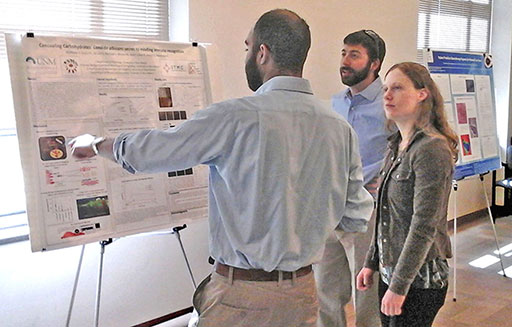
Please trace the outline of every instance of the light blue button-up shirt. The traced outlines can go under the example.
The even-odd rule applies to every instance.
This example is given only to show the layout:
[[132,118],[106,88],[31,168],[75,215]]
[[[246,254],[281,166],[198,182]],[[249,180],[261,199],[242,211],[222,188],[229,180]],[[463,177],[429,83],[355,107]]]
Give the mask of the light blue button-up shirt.
[[363,179],[356,135],[347,122],[314,96],[307,80],[295,77],[277,76],[264,83],[253,96],[230,100],[215,104],[198,112],[189,120],[176,127],[166,130],[148,130],[118,135],[114,143],[114,155],[118,163],[130,172],[162,172],[180,170],[199,164],[208,165],[210,169],[209,190],[209,238],[211,255],[221,263],[245,269],[255,269],[292,271],[320,260],[326,239],[341,220],[368,220],[374,205],[371,196],[363,187]]
[[364,179],[365,183],[369,183],[376,178],[383,163],[384,155],[387,148],[387,138],[391,133],[385,127],[386,120],[383,105],[383,85],[381,79],[379,77],[361,92],[353,96],[348,88],[332,97],[332,105],[334,110],[345,118],[349,122],[356,132],[359,138],[360,151],[363,168]]

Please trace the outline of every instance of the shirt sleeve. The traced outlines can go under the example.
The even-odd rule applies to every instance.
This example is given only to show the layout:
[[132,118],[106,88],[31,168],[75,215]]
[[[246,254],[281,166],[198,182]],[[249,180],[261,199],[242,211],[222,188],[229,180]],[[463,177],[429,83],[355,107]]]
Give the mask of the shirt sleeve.
[[199,111],[189,120],[176,127],[165,130],[143,130],[132,133],[123,133],[116,137],[113,147],[114,158],[123,168],[132,173],[151,173],[164,172],[185,169],[200,164],[211,164],[223,156],[233,141],[233,120],[228,111],[214,105],[206,109]]
[[350,166],[347,191],[347,195],[344,215],[341,219],[339,226],[342,230],[350,232],[365,232],[367,229],[367,224],[370,219],[374,206],[373,198],[370,194],[364,187],[362,168],[359,152],[359,148],[357,136],[351,128],[350,137]]
[[437,227],[441,219],[446,219],[446,214],[441,211],[446,207],[443,202],[447,200],[450,189],[453,167],[453,160],[445,139],[436,138],[420,147],[412,159],[412,168],[415,176],[414,193],[413,214],[410,226],[403,249],[398,259],[390,284],[390,290],[401,295],[406,295],[421,266],[423,265],[435,238]]

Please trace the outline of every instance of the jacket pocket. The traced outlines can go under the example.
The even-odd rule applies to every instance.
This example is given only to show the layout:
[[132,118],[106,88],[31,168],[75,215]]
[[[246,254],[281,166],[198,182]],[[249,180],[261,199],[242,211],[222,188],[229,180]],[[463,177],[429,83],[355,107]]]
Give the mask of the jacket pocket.
[[405,167],[399,167],[394,171],[392,172],[390,177],[396,182],[401,182],[408,181],[410,180],[412,175],[412,171],[409,169]]
[[414,174],[411,170],[409,166],[402,165],[390,173],[390,179],[388,193],[389,198],[390,196],[390,201],[394,203],[395,213],[401,215],[409,211],[408,209],[411,204],[413,200],[414,186]]

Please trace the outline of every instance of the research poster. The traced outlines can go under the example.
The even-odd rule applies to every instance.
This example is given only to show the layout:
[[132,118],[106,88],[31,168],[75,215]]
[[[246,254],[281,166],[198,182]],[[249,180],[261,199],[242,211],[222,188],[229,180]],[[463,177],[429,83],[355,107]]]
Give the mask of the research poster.
[[456,167],[454,179],[460,179],[470,176],[485,173],[500,168],[501,164],[497,134],[493,86],[492,63],[492,57],[486,54],[447,52],[426,50],[424,57],[427,61],[427,65],[433,79],[439,88],[444,100],[445,111],[449,122],[453,129],[457,132],[459,140],[459,160]]
[[164,42],[118,41],[99,39],[8,35],[7,40],[21,157],[24,173],[32,251],[49,250],[160,229],[168,229],[187,221],[205,218],[207,214],[208,188],[208,170],[206,166],[191,167],[181,171],[171,171],[161,174],[130,174],[119,166],[101,157],[79,161],[71,156],[68,142],[77,135],[88,133],[95,135],[113,137],[122,132],[144,129],[166,129],[176,127],[209,104],[211,98],[204,49],[200,46]]

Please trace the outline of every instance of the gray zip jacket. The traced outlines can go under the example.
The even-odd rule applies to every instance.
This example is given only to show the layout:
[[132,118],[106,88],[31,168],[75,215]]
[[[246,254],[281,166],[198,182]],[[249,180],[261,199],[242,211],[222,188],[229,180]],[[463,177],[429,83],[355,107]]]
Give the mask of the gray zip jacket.
[[375,270],[384,269],[392,271],[389,289],[397,294],[406,295],[421,267],[425,264],[437,258],[446,259],[452,256],[450,240],[447,231],[447,214],[448,200],[451,189],[454,162],[446,138],[418,129],[404,151],[398,152],[398,146],[401,139],[399,131],[389,137],[388,150],[381,173],[377,204],[377,212],[375,233],[366,258],[365,267]]

